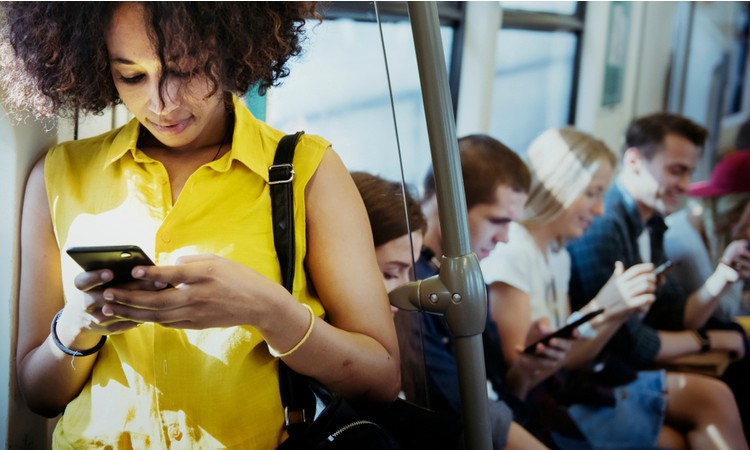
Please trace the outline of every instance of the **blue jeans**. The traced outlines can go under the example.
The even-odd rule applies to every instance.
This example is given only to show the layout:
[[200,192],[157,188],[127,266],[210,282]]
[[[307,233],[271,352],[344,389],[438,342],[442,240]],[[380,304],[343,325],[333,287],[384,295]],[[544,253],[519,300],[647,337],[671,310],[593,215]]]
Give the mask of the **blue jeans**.
[[578,404],[568,407],[569,414],[594,448],[603,450],[624,449],[642,449],[655,448],[657,439],[664,421],[667,402],[666,395],[666,377],[664,371],[643,371],[638,373],[638,378],[629,384],[615,388],[615,396],[617,404],[613,407],[600,407]]

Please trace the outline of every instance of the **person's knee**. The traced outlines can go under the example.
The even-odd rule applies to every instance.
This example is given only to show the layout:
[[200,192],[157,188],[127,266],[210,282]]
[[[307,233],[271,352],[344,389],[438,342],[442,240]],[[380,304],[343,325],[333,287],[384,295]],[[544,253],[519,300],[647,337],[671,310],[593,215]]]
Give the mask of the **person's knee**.
[[694,400],[695,410],[698,413],[699,419],[707,419],[713,421],[725,419],[735,419],[737,416],[737,405],[733,394],[729,387],[723,382],[717,379],[712,378],[699,375],[686,375],[685,389],[689,391],[690,398]]

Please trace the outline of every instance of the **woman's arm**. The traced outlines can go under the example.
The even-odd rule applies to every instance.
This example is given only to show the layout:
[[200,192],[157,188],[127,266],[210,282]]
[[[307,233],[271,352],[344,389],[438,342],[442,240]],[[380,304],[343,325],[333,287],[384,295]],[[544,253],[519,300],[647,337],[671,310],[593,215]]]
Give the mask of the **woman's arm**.
[[294,369],[314,377],[343,395],[365,396],[378,400],[392,401],[398,394],[400,383],[398,346],[388,299],[376,261],[367,213],[354,183],[339,157],[329,148],[308,187],[307,204],[308,252],[306,265],[328,316],[329,324],[319,320],[309,339],[309,344],[284,360]]
[[539,324],[531,322],[531,313],[529,296],[524,292],[503,282],[495,282],[489,286],[490,312],[492,319],[496,323],[502,344],[502,351],[508,367],[506,378],[508,390],[520,398],[525,398],[527,392],[558,370],[570,346],[569,340],[563,339],[552,339],[547,346],[540,344],[533,355],[528,355],[522,352],[526,345],[553,330],[532,330],[539,327]]
[[[50,324],[54,316],[64,305],[63,298],[59,251],[53,230],[44,177],[44,159],[34,166],[27,183],[22,216],[21,239],[21,280],[19,300],[18,339],[16,351],[17,371],[21,391],[31,410],[49,417],[57,415],[80,391],[87,378],[96,359],[96,355],[73,359],[56,348],[50,337]],[[62,343],[70,348],[85,349],[93,347],[102,336],[84,336],[69,332],[70,314],[65,314],[58,323],[57,332]]]
[[591,323],[596,332],[596,336],[590,339],[581,339],[573,343],[565,363],[565,368],[576,369],[584,367],[594,358],[598,355],[607,343],[627,319],[630,315],[624,314],[605,317],[601,320],[594,319]]
[[491,316],[497,325],[502,344],[502,350],[506,363],[510,367],[519,356],[517,348],[526,344],[525,339],[531,324],[531,317],[530,300],[528,294],[512,286],[502,282],[495,282],[490,285],[489,291]]

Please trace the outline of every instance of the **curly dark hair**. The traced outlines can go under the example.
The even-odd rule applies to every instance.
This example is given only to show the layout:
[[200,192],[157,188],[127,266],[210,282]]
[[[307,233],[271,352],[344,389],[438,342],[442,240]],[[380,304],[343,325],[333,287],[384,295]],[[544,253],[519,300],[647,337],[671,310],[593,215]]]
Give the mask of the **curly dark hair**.
[[[150,37],[164,68],[167,61],[177,65],[180,71],[207,76],[215,93],[218,88],[241,95],[256,85],[261,95],[289,74],[286,61],[302,52],[305,19],[319,17],[315,11],[315,2],[143,2]],[[4,2],[5,22],[2,28],[4,40],[0,53],[2,68],[2,81],[12,103],[30,106],[38,113],[47,114],[78,110],[97,113],[120,101],[111,76],[105,36],[115,10],[120,4],[116,2]]]

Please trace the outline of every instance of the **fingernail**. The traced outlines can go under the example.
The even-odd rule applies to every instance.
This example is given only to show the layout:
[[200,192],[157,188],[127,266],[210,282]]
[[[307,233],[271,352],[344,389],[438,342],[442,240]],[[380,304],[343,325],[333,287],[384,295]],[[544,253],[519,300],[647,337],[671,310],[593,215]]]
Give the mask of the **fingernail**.
[[105,281],[109,281],[112,277],[112,273],[111,272],[105,271],[106,272],[102,272],[100,276],[101,280]]
[[114,300],[114,296],[112,292],[108,290],[105,290],[103,294],[104,299],[107,300]]
[[137,277],[141,277],[145,274],[145,270],[141,269],[136,269],[134,272],[134,276]]
[[162,289],[166,287],[167,285],[167,283],[156,281],[155,280],[154,285],[157,289]]
[[114,314],[114,313],[111,308],[107,308],[106,306],[102,308],[102,314],[106,316],[113,316]]

